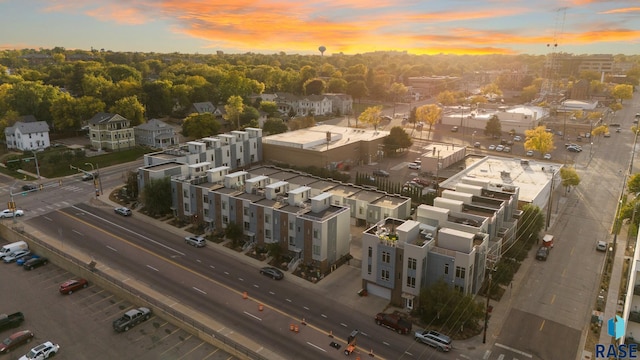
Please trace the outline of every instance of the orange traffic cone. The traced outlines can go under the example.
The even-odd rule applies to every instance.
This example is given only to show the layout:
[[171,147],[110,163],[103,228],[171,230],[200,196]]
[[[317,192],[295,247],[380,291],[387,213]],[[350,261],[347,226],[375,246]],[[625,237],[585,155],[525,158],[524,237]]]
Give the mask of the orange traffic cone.
[[248,298],[248,294],[245,290],[245,292],[243,292],[243,299],[247,299]]
[[263,311],[263,305],[261,304],[258,305],[258,310],[261,311]]

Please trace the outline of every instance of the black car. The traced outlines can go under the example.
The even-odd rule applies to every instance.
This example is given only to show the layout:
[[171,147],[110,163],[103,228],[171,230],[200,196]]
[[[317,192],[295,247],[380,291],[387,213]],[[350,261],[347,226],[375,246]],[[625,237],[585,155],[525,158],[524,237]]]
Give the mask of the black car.
[[278,269],[274,267],[264,267],[260,269],[260,273],[269,277],[276,280],[280,280],[284,278],[284,274]]
[[37,258],[32,258],[28,260],[23,264],[23,268],[26,270],[31,270],[35,268],[39,267],[48,263],[48,259],[45,257],[41,257]]
[[549,253],[549,247],[543,246],[539,248],[536,254],[536,258],[537,260],[546,261]]
[[22,186],[22,190],[24,191],[28,191],[35,190],[37,189],[37,185],[33,184],[26,184]]
[[387,171],[379,169],[375,170],[374,169],[373,174],[374,176],[385,177],[389,177],[390,175]]

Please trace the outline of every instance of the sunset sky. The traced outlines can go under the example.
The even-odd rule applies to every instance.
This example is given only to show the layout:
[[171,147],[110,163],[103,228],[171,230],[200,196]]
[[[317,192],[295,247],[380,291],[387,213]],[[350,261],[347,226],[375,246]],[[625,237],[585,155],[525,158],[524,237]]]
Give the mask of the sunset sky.
[[51,48],[57,46],[69,49],[96,49],[168,53],[172,52],[208,54],[221,50],[227,53],[258,53],[319,54],[318,46],[326,46],[325,56],[337,53],[354,54],[375,51],[406,51],[413,54],[489,54],[548,54],[551,50],[547,44],[557,43],[556,51],[578,54],[610,53],[615,54],[640,54],[640,0],[345,0],[303,1],[279,0],[0,0],[0,49]]

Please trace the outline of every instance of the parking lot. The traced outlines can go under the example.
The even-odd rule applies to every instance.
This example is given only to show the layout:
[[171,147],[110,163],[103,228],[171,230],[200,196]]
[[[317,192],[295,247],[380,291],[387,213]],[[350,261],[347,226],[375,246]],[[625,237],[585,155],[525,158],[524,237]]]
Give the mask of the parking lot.
[[0,313],[24,312],[25,320],[21,326],[0,332],[0,340],[17,331],[27,329],[36,334],[33,341],[4,356],[5,359],[18,359],[33,347],[46,341],[50,341],[60,345],[60,350],[55,359],[89,359],[93,360],[130,359],[235,359],[231,355],[193,336],[189,333],[167,322],[155,315],[149,320],[124,333],[116,333],[112,328],[112,322],[126,311],[139,306],[132,304],[90,283],[87,288],[65,295],[58,293],[59,285],[65,281],[77,277],[51,263],[30,271],[24,271],[22,267],[15,264],[0,263],[3,280],[0,284],[1,301],[0,306]]

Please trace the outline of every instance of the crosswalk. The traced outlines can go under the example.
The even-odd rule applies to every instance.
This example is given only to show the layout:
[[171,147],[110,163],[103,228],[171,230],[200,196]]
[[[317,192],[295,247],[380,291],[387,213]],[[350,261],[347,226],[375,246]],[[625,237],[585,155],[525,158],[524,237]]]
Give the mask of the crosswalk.
[[495,343],[492,350],[486,350],[482,359],[483,360],[522,360],[533,359],[533,355],[525,352],[499,343]]
[[[58,186],[52,187],[46,187],[43,191],[51,190],[55,189],[55,191],[59,191],[63,190],[69,192],[75,192],[73,193],[85,192],[90,193],[94,190],[85,186],[76,186],[71,184],[60,187]],[[8,185],[0,185],[0,194],[9,194],[13,192],[14,195],[22,193],[22,188],[12,188]]]

